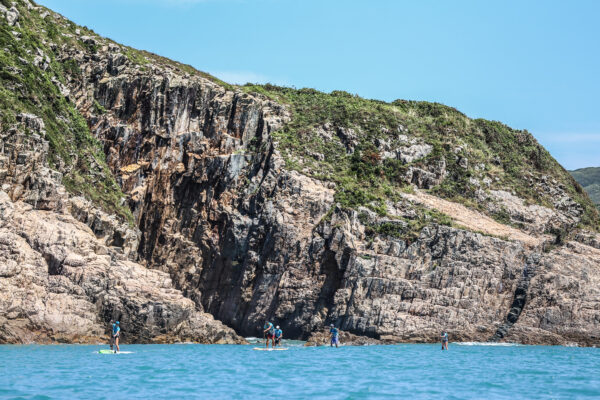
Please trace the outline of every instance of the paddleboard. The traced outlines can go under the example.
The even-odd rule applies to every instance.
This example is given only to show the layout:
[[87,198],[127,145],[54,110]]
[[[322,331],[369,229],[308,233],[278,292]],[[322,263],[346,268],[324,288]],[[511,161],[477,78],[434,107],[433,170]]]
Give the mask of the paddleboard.
[[254,350],[261,351],[279,351],[288,350],[288,348],[262,348],[256,347],[252,349]]
[[134,353],[130,351],[121,351],[117,353],[112,350],[107,349],[103,349],[98,351],[99,354],[130,354]]

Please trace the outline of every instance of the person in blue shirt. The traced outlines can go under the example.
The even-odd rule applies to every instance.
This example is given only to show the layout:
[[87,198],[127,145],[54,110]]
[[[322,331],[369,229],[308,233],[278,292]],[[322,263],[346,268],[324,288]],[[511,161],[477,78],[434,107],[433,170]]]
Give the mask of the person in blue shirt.
[[110,349],[113,350],[113,346],[116,345],[116,352],[120,352],[119,343],[120,329],[120,325],[119,321],[116,321],[116,322],[112,324],[111,337]]
[[441,335],[442,350],[448,350],[448,335],[446,331],[443,331]]
[[331,335],[331,341],[330,345],[332,348],[335,344],[336,348],[337,348],[339,344],[339,330],[332,325],[331,323],[329,332]]
[[266,348],[268,348],[269,342],[270,339],[272,344],[272,348],[274,347],[275,333],[275,329],[272,323],[268,321],[264,325],[263,329],[264,328],[263,334],[266,335]]
[[279,346],[282,338],[282,331],[279,326],[276,326],[276,328],[274,332],[275,340],[275,346]]

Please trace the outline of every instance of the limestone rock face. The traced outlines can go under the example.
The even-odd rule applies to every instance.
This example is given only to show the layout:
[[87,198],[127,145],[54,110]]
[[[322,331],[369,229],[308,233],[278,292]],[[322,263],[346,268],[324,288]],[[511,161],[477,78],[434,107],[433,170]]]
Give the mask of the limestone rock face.
[[600,250],[578,243],[571,242],[542,256],[534,270],[529,272],[531,276],[528,288],[526,301],[519,317],[508,333],[507,340],[530,344],[541,342],[551,344],[578,344],[592,346],[597,346],[600,340],[600,333],[598,329],[600,293],[600,276],[599,272]]
[[[127,48],[90,34],[73,38],[86,46],[52,45],[53,59],[71,66],[65,80],[54,85],[85,118],[94,136],[101,142],[107,163],[126,196],[135,227],[101,210],[88,200],[68,195],[61,183],[62,175],[49,168],[43,121],[33,114],[18,115],[16,126],[0,133],[0,342],[102,340],[111,319],[121,319],[125,340],[147,342],[195,341],[206,342],[241,342],[237,334],[256,336],[267,318],[282,327],[287,338],[307,338],[332,322],[349,334],[367,337],[366,342],[385,341],[434,342],[445,329],[453,341],[511,340],[528,343],[600,345],[600,258],[597,234],[582,235],[557,247],[548,246],[544,232],[576,225],[582,211],[562,187],[550,179],[531,184],[553,197],[555,209],[529,205],[507,191],[483,191],[492,182],[488,176],[474,176],[468,183],[482,190],[481,204],[506,212],[513,226],[502,224],[466,208],[415,189],[415,194],[388,201],[386,218],[365,207],[356,211],[339,208],[335,200],[336,183],[319,180],[287,167],[275,134],[292,118],[289,109],[271,99],[221,84],[177,64],[152,57],[140,64]],[[396,143],[374,142],[382,157],[406,163],[430,158],[433,148],[400,126]],[[400,178],[420,189],[434,188],[453,172],[443,157],[429,163],[409,165]],[[400,231],[416,218],[416,206],[449,214],[452,227],[426,222],[416,235],[403,239],[375,226]],[[324,141],[338,140],[347,155],[357,150],[360,131],[328,123],[313,127]],[[457,164],[463,170],[477,165],[456,150]],[[38,67],[44,69],[47,54],[39,54]],[[6,19],[10,10],[0,9]]]
[[63,175],[48,168],[47,158],[48,154],[48,142],[42,137],[45,133],[43,129],[43,122],[39,118],[29,116],[32,118],[24,119],[26,126],[34,126],[38,127],[33,134],[27,135],[20,129],[12,129],[7,132],[0,132],[0,178],[1,188],[15,201],[20,200],[26,202],[39,209],[61,211],[65,208],[68,201],[68,195],[60,183]]
[[498,190],[490,190],[488,197],[493,201],[488,203],[488,209],[493,212],[497,212],[501,210],[507,213],[513,223],[517,224],[527,231],[533,233],[540,234],[553,229],[559,229],[565,226],[572,226],[578,222],[577,218],[578,214],[576,210],[571,210],[574,212],[556,212],[546,207],[538,205],[526,205],[522,199],[506,191]]
[[0,135],[0,343],[57,342],[80,342],[84,343],[106,341],[109,321],[118,319],[122,322],[124,342],[170,342],[193,341],[207,343],[238,343],[244,341],[235,332],[202,311],[201,307],[174,288],[168,275],[163,272],[148,269],[130,260],[137,257],[138,231],[119,219],[100,210],[87,200],[69,195],[61,183],[62,175],[48,167],[48,142],[43,138],[45,131],[42,119],[32,114],[19,114],[17,118],[17,125]]
[[112,215],[106,213],[96,207],[88,200],[82,197],[78,196],[70,198],[67,207],[68,211],[72,215],[79,221],[83,222],[93,231],[96,238],[100,240],[106,245],[117,249],[121,252],[128,258],[133,260],[137,258],[137,247],[139,243],[139,237],[140,233],[138,229],[134,229],[127,223]]
[[9,26],[14,26],[19,22],[17,22],[20,16],[18,9],[13,5],[12,7],[8,8],[1,4],[0,5],[0,16],[1,16],[6,19],[7,22]]
[[106,341],[109,320],[120,320],[123,331],[123,342],[156,342],[197,341],[207,343],[234,343],[243,341],[235,333],[207,314],[198,311],[194,303],[172,287],[171,280],[165,273],[147,269],[126,259],[103,245],[88,227],[69,215],[34,209],[21,201],[13,203],[5,192],[0,192],[0,310],[0,343],[57,342],[97,342]]
[[[149,268],[167,272],[178,289],[199,306],[243,335],[256,335],[266,317],[282,326],[287,337],[304,338],[331,321],[344,330],[361,336],[418,342],[437,341],[442,330],[447,330],[454,340],[526,340],[517,333],[543,326],[545,335],[535,334],[527,340],[542,343],[574,341],[585,344],[597,343],[597,339],[586,339],[598,325],[599,300],[587,289],[574,294],[568,285],[556,285],[538,275],[552,259],[557,271],[548,273],[555,279],[567,273],[557,250],[542,254],[543,235],[538,237],[558,218],[558,225],[574,222],[540,207],[533,210],[508,194],[499,193],[496,200],[528,228],[505,240],[465,230],[431,224],[412,242],[370,232],[357,213],[336,208],[333,185],[287,170],[271,134],[290,119],[286,108],[260,96],[227,90],[206,79],[152,64],[143,72],[131,64],[118,47],[96,45],[102,49],[92,57],[84,53],[63,53],[79,62],[83,74],[69,81],[69,91],[104,146],[109,166],[118,177],[140,229],[137,257]],[[577,322],[577,312],[544,322],[547,317],[528,308],[551,301],[541,293],[551,290],[557,297],[575,296],[588,305],[587,325]],[[446,176],[445,162],[422,169],[409,167],[406,180],[426,189],[440,183]],[[409,160],[426,156],[432,149],[407,136],[402,149],[391,149],[387,143],[376,143],[392,157]],[[350,153],[356,144],[356,132],[329,125],[316,128],[324,139],[337,136]],[[598,276],[598,259],[590,258],[587,278]],[[387,208],[400,214],[411,212],[400,203]],[[97,101],[107,112],[94,113],[91,101]],[[578,212],[565,203],[565,215]],[[374,223],[387,223],[375,216]]]

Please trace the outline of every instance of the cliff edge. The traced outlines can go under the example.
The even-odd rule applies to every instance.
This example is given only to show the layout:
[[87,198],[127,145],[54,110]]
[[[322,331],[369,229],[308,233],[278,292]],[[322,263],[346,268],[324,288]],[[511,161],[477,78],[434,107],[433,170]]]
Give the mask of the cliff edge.
[[527,131],[515,130],[497,122],[471,119],[458,111],[440,104],[399,100],[389,103],[365,99],[343,92],[325,93],[266,85],[233,86],[174,61],[114,43],[30,1],[2,2],[0,8],[1,120],[0,199],[2,210],[1,275],[2,297],[0,341],[90,341],[102,335],[109,319],[120,318],[125,334],[138,341],[240,342],[238,335],[256,335],[266,318],[282,326],[287,338],[305,338],[329,322],[354,335],[403,341],[436,341],[443,329],[455,340],[600,345],[600,245],[598,212],[585,192]]

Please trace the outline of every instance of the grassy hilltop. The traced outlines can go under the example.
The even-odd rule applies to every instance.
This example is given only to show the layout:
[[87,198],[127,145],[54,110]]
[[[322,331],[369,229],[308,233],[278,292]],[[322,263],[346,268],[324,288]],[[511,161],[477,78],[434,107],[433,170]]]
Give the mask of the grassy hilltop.
[[[387,198],[396,198],[398,191],[411,191],[404,177],[409,167],[426,168],[444,163],[448,174],[442,182],[429,190],[432,194],[467,205],[473,208],[483,209],[476,199],[480,186],[474,183],[489,180],[489,190],[501,189],[510,191],[530,203],[554,208],[552,194],[537,190],[532,183],[545,180],[563,188],[583,209],[582,226],[598,227],[598,213],[587,195],[569,174],[528,131],[513,129],[499,122],[470,118],[454,108],[437,103],[397,100],[390,103],[366,99],[341,91],[324,93],[311,89],[296,89],[271,85],[248,85],[243,90],[262,94],[272,99],[289,105],[293,114],[292,120],[282,131],[275,134],[280,143],[288,167],[321,179],[335,181],[338,185],[336,199],[342,206],[353,207],[370,204],[383,204]],[[381,149],[375,144],[384,142],[392,148],[398,145],[403,134],[418,142],[430,145],[434,148],[425,158],[407,162],[393,158],[383,159]],[[327,124],[352,130],[356,135],[356,147],[349,155],[343,142],[333,134],[332,140],[325,140],[318,133],[319,128]],[[491,216],[502,222],[506,221],[501,212]]]
[[[352,208],[367,206],[384,216],[386,199],[396,200],[400,192],[413,190],[405,178],[411,167],[434,172],[437,168],[445,170],[442,180],[428,189],[430,193],[487,212],[478,199],[482,190],[506,190],[532,204],[555,208],[553,194],[535,187],[540,181],[558,187],[583,208],[580,226],[597,229],[599,213],[588,196],[565,169],[525,130],[513,129],[499,122],[470,118],[453,108],[436,103],[397,100],[390,103],[366,99],[341,91],[324,93],[311,89],[297,89],[267,85],[233,86],[188,66],[146,52],[124,47],[130,63],[138,66],[142,74],[148,64],[174,66],[179,73],[210,79],[226,89],[260,94],[287,105],[292,113],[292,120],[281,131],[273,133],[287,166],[318,179],[336,182],[336,199],[341,206]],[[74,46],[92,55],[99,50],[81,39],[91,35],[102,43],[111,42],[41,7],[29,7],[21,0],[15,3],[20,14],[18,26],[9,26],[5,18],[0,18],[0,125],[3,133],[15,125],[18,113],[33,113],[43,118],[52,152],[51,166],[64,172],[64,184],[71,192],[84,195],[106,210],[130,220],[131,214],[122,201],[123,194],[106,164],[101,144],[91,134],[86,121],[71,99],[60,90],[66,85],[65,75],[83,74],[74,60],[58,61],[56,55],[62,46]],[[385,156],[382,149],[402,146],[407,137],[412,141],[432,149],[424,157],[409,161]],[[329,139],[318,133],[322,128],[346,132],[352,139],[351,149],[335,134]],[[446,222],[443,215],[432,213],[424,217]],[[491,215],[499,221],[507,221],[501,211]],[[5,9],[12,7],[12,1],[0,0]]]

